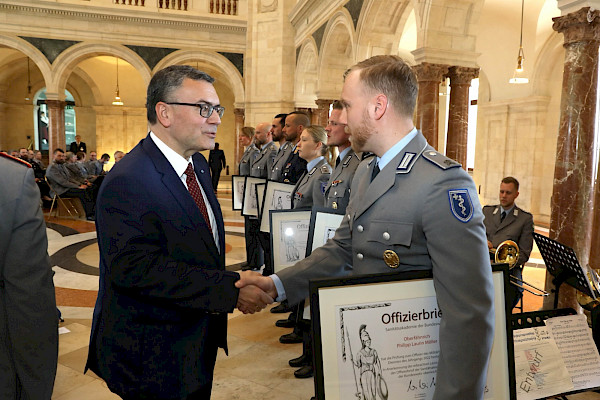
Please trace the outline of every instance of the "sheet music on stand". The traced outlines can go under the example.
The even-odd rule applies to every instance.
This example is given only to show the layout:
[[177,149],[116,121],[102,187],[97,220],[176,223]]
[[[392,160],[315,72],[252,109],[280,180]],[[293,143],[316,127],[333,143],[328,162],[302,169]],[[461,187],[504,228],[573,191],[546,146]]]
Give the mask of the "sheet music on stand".
[[565,282],[585,294],[595,299],[596,297],[584,270],[580,264],[573,249],[554,240],[534,232],[533,236],[545,263],[547,270],[555,277],[554,282],[556,289],[554,304],[555,309],[558,303],[558,292],[561,284]]

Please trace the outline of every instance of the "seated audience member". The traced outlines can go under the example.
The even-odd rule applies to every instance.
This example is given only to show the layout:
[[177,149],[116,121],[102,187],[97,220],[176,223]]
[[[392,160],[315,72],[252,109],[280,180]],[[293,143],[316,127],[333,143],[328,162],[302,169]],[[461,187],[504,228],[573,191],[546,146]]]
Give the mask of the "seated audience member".
[[[515,201],[519,194],[519,182],[513,177],[505,177],[501,182],[499,195],[500,205],[486,206],[483,208],[484,222],[486,229],[487,241],[489,249],[497,248],[501,243],[507,240],[511,240],[518,244],[519,250],[519,255],[517,263],[511,270],[511,275],[522,280],[522,275],[523,267],[529,258],[533,245],[533,237],[534,225],[532,215],[516,206]],[[521,298],[523,290],[511,284],[507,296],[507,300],[513,309]]]
[[45,170],[46,168],[46,167],[43,161],[43,156],[41,151],[36,151],[34,157],[32,161],[36,162],[41,168]]
[[33,161],[35,157],[35,153],[34,150],[30,149],[28,149],[28,154],[30,161]]
[[87,170],[90,175],[96,176],[101,175],[102,171],[102,166],[101,162],[97,159],[97,154],[95,151],[91,151],[89,155],[89,160],[85,162],[85,165]]
[[89,188],[87,184],[77,181],[71,178],[65,167],[65,152],[61,149],[55,149],[53,155],[53,162],[48,167],[46,171],[46,176],[51,186],[51,190],[60,196],[69,197],[75,197],[80,198],[88,220],[93,220],[95,216],[95,198],[92,189]]
[[77,152],[76,155],[76,161],[75,163],[78,167],[82,175],[87,179],[91,176],[95,175],[89,171],[86,165],[86,153],[81,152]]
[[90,186],[85,175],[83,173],[79,167],[76,154],[68,151],[65,155],[65,162],[63,166],[68,174],[70,179],[79,183],[82,184],[82,183]]
[[[46,201],[50,201],[52,200],[49,196],[49,188],[45,180],[45,170],[37,163],[29,157],[30,151],[25,148],[19,148],[19,158],[29,163],[33,170],[35,181],[40,191],[41,198]],[[33,153],[33,151],[30,152]]]
[[114,154],[114,162],[117,163],[125,156],[125,153],[122,151],[116,151]]
[[104,171],[104,165],[106,165],[110,160],[110,155],[106,153],[102,154],[100,161],[99,161],[101,169],[101,173],[99,174],[103,175],[106,174],[106,171]]

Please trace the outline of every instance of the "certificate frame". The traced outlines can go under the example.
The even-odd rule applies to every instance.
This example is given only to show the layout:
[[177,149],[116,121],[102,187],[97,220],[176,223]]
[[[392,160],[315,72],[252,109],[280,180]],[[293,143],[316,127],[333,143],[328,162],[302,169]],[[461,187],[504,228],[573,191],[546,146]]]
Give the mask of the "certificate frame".
[[[382,312],[370,304],[387,304],[395,300],[410,300],[435,296],[435,290],[433,286],[433,275],[431,271],[410,271],[402,272],[311,280],[309,285],[310,291],[313,346],[315,354],[315,395],[318,400],[341,400],[338,362],[344,355],[339,352],[338,333],[344,337],[344,328],[337,326],[338,312],[342,315],[344,309],[355,310],[363,303],[366,309],[372,308],[375,313]],[[516,398],[514,355],[514,347],[509,308],[504,294],[509,283],[508,264],[499,264],[492,267],[492,278],[494,287],[495,328],[493,345],[488,368],[488,382],[490,386],[485,388],[493,393],[490,398],[487,393],[485,399],[502,400],[512,400]],[[344,382],[354,388],[355,382]],[[397,334],[402,336],[402,330]]]
[[245,176],[237,175],[232,175],[232,210],[237,211],[242,211],[245,179]]
[[[308,230],[310,225],[311,209],[293,209],[291,210],[269,210],[271,231],[271,260],[275,273],[292,266],[297,262],[305,258],[306,249],[301,247],[306,246],[308,238]],[[296,236],[298,231],[292,230],[286,233],[281,230],[286,230],[286,226],[290,226],[296,223],[306,225],[306,237]]]
[[242,201],[242,215],[252,217],[258,217],[258,202],[257,202],[255,186],[257,184],[266,183],[266,178],[261,178],[246,176],[244,183],[244,193]]
[[266,182],[264,183],[259,183],[255,185],[256,194],[258,209],[258,217],[260,220],[262,213],[262,206],[263,206],[265,190],[266,186]]
[[274,197],[287,194],[290,196],[290,206],[281,209],[291,209],[291,201],[295,184],[289,184],[270,180],[266,182],[265,194],[261,208],[262,212],[261,217],[260,231],[270,233],[270,216],[269,211],[275,209],[272,205],[277,203]]
[[[335,210],[330,208],[320,207],[313,207],[311,216],[306,253],[306,258],[317,248],[325,244],[326,240],[324,240],[326,236],[330,238],[334,236],[331,233],[331,229],[334,225],[336,230],[343,220],[345,213],[340,210]],[[336,233],[334,229],[332,233]]]

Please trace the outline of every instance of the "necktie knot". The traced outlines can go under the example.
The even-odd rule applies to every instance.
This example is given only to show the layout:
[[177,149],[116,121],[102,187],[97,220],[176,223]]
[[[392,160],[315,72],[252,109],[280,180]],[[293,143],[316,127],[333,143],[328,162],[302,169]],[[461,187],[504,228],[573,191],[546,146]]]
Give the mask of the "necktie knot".
[[376,161],[372,172],[371,182],[373,181],[380,171],[380,169],[378,165],[378,161],[377,163]]
[[501,221],[502,223],[505,218],[506,216],[506,211],[502,211],[501,216]]
[[341,157],[337,156],[335,164],[335,168],[336,167],[339,165],[340,161],[340,158]]

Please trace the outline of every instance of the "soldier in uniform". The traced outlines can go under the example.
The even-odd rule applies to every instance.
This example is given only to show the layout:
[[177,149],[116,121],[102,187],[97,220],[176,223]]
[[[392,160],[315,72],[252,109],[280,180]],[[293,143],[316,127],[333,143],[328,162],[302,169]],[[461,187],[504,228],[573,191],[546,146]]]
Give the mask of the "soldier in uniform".
[[350,135],[347,129],[346,121],[341,119],[342,115],[343,107],[339,101],[333,102],[333,108],[326,128],[328,141],[328,146],[337,146],[339,154],[336,160],[335,168],[332,173],[325,189],[325,206],[336,210],[345,211],[349,201],[350,193],[350,186],[355,172],[361,161],[361,155],[355,153],[351,146],[350,139]]
[[47,251],[46,227],[39,203],[39,192],[35,184],[33,171],[28,163],[0,153],[0,205],[0,293],[0,399],[20,400],[31,399],[51,399],[57,367],[58,347],[58,321],[53,280],[53,273]]
[[293,146],[291,153],[287,159],[283,168],[282,175],[282,182],[295,184],[306,169],[306,161],[299,157],[297,146],[300,136],[305,127],[310,126],[310,120],[308,116],[301,112],[295,111],[288,114],[283,130],[286,140],[290,142]]
[[[515,201],[519,194],[519,182],[513,177],[508,176],[501,180],[499,195],[500,204],[491,206],[490,205],[483,207],[484,221],[486,229],[487,241],[489,249],[496,248],[503,242],[507,240],[511,240],[518,244],[519,250],[519,256],[515,266],[510,270],[511,275],[522,280],[522,275],[523,267],[529,258],[533,245],[533,237],[534,225],[532,215],[516,206]],[[523,290],[513,285],[509,286],[510,291],[507,295],[507,301],[514,308],[521,298]]]
[[346,74],[341,97],[354,148],[359,151],[371,151],[377,156],[361,163],[352,182],[350,200],[345,216],[334,237],[294,266],[269,277],[250,275],[235,283],[238,288],[251,283],[259,285],[279,302],[286,297],[291,304],[298,303],[308,295],[309,279],[399,271],[432,270],[438,305],[443,314],[439,330],[440,346],[434,400],[482,400],[494,330],[493,284],[482,214],[474,182],[459,164],[436,152],[416,128],[412,120],[417,94],[417,82],[411,68],[396,55],[374,56],[351,67]]
[[287,141],[283,133],[283,129],[287,115],[288,114],[278,114],[273,118],[271,129],[271,133],[273,140],[279,142],[279,149],[275,157],[272,168],[269,172],[268,179],[279,182],[282,182],[282,172],[288,157],[291,153],[293,146],[290,142]]
[[[260,227],[257,219],[248,216],[244,216],[244,220],[246,247],[246,263],[241,270],[257,270],[264,264],[264,256],[258,240],[255,233]],[[239,141],[242,146],[246,147],[239,164],[239,175],[244,176],[250,176],[251,168],[253,163],[256,159],[260,151],[254,143],[255,128],[251,127],[243,127],[239,136]]]
[[[259,147],[260,151],[256,159],[251,166],[250,177],[267,178],[273,166],[278,149],[272,139],[270,123],[262,122],[257,125],[255,131],[254,140],[255,144]],[[256,241],[259,243],[264,255],[264,263],[265,267],[262,274],[269,275],[274,272],[271,261],[270,242],[270,234],[267,232],[260,232],[260,220],[256,219],[256,229],[247,233],[254,236],[253,242]],[[249,218],[254,219],[254,217]]]
[[327,134],[323,127],[316,125],[312,125],[304,129],[297,146],[299,156],[307,162],[307,168],[304,174],[297,183],[293,191],[292,207],[295,209],[302,208],[309,208],[315,206],[324,206],[324,191],[332,171],[331,167],[327,162],[324,156],[327,151]]

